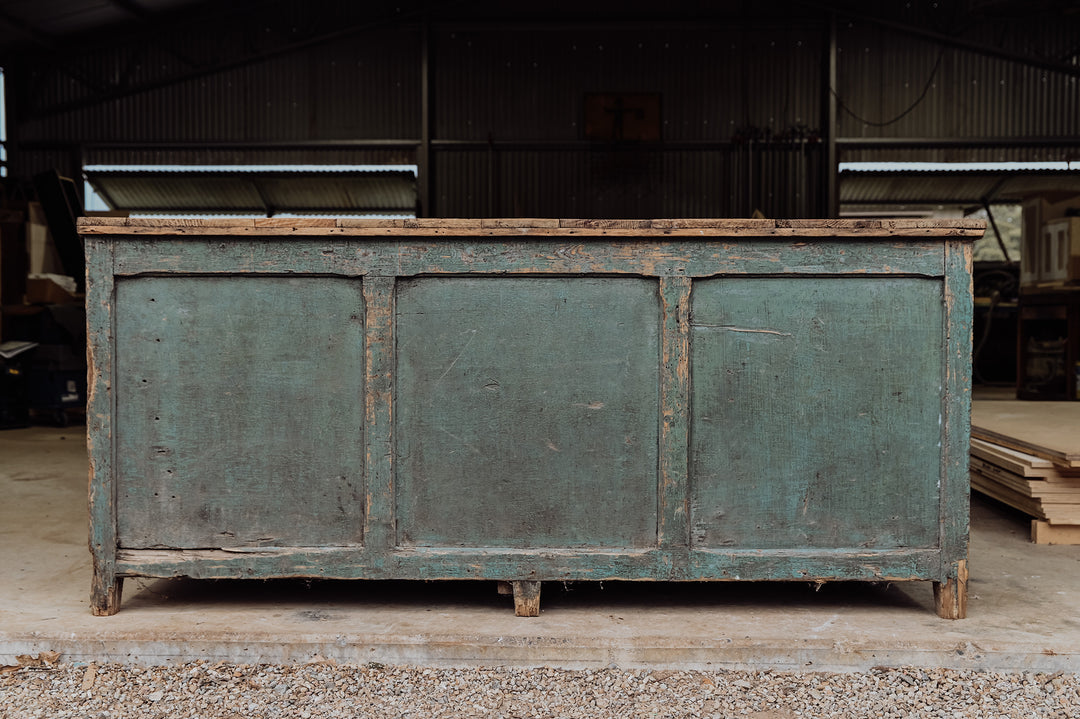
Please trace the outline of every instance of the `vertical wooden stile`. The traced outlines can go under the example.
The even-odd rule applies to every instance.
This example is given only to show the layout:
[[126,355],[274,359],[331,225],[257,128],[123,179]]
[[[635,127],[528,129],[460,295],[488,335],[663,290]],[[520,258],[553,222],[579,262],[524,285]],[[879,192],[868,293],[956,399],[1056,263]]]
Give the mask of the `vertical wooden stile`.
[[970,482],[968,474],[971,385],[970,373],[973,305],[972,294],[972,248],[970,242],[946,241],[944,251],[944,303],[946,336],[942,428],[942,466],[940,498],[940,546],[943,560],[942,577],[935,585],[938,614],[944,618],[963,618],[966,612],[967,572],[968,512],[960,510],[969,502]]
[[394,344],[394,277],[373,276],[364,278],[365,320],[365,350],[364,354],[365,374],[365,519],[364,544],[366,553],[377,555],[386,552],[396,544],[396,528],[393,477],[393,444],[392,435]]
[[113,615],[119,610],[123,580],[116,575],[117,535],[117,520],[113,452],[115,407],[113,388],[115,372],[114,313],[115,294],[114,277],[114,244],[109,238],[87,238],[85,242],[87,257],[86,303],[88,324],[87,344],[89,373],[88,383],[87,438],[89,461],[89,478],[90,546],[94,568],[91,592],[91,609],[94,615]]
[[686,570],[689,548],[688,493],[689,389],[690,379],[689,322],[691,278],[678,276],[670,276],[659,279],[662,311],[661,337],[660,412],[660,464],[658,496],[659,506],[658,544],[661,548],[683,557],[674,567],[677,576]]

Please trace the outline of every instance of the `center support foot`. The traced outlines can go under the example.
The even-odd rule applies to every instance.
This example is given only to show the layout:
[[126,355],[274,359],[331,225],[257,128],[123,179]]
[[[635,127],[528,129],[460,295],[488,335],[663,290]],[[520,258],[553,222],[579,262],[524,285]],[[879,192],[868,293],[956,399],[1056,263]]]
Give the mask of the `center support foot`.
[[515,610],[515,615],[521,617],[538,617],[540,613],[540,601],[541,581],[513,581],[513,591]]

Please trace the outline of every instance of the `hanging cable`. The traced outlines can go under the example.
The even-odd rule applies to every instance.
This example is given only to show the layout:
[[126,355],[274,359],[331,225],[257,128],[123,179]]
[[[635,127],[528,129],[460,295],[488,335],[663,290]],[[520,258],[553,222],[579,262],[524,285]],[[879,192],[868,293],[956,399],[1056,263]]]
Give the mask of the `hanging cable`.
[[895,123],[907,116],[925,99],[941,64],[945,51],[943,46],[920,95],[908,108],[890,120],[879,122],[869,120],[862,117],[849,108],[834,88],[830,87],[830,91],[837,101],[839,107],[855,119],[865,124],[876,127],[884,127]]

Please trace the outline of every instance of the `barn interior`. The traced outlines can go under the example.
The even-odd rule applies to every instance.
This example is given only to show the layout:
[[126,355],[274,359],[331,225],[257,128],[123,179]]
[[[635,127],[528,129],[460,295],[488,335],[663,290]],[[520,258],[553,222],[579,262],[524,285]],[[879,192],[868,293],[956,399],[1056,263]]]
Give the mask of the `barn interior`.
[[[190,658],[297,662],[313,656],[388,663],[863,668],[897,664],[1076,671],[1080,492],[1080,335],[1080,9],[1067,0],[923,0],[869,4],[843,0],[501,3],[142,0],[1,0],[0,5],[0,428],[0,518],[7,547],[0,560],[0,659],[57,649],[74,658],[165,663]],[[488,583],[141,580],[129,583],[119,615],[91,617],[87,513],[85,262],[77,221],[92,218],[435,220],[449,218],[948,220],[985,219],[985,235],[974,244],[971,382],[973,392],[970,617],[944,627],[932,614],[933,592],[925,583],[568,584],[548,590],[539,624],[517,622]],[[1041,418],[1051,425],[1045,434],[1019,436]]]

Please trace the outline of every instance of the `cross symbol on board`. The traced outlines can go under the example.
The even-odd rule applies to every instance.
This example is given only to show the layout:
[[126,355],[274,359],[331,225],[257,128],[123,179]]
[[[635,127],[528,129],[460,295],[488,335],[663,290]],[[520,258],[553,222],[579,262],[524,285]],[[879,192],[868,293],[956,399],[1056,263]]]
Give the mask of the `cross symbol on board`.
[[641,107],[624,107],[624,98],[618,95],[614,100],[614,107],[608,107],[604,108],[604,112],[613,115],[612,132],[612,140],[622,140],[624,135],[624,119],[627,114],[632,113],[636,119],[643,120],[645,116],[645,109]]

